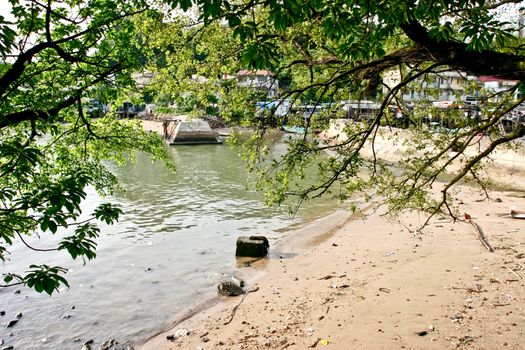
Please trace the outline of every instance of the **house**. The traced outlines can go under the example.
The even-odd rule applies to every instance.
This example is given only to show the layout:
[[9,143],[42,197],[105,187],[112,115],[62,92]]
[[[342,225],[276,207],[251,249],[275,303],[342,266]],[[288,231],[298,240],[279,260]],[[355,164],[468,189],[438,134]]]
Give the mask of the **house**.
[[138,89],[142,89],[146,87],[146,86],[150,84],[154,77],[154,73],[146,70],[145,71],[132,73],[132,77],[134,80]]
[[[508,90],[514,87],[517,83],[517,81],[511,80],[505,80],[492,76],[478,76],[478,81],[482,83],[484,88],[494,94],[493,101],[498,101],[503,97],[500,93]],[[517,89],[514,93],[514,97],[515,99],[519,98],[519,93]]]
[[[437,101],[442,101],[455,100],[459,95],[463,101],[471,100],[476,97],[470,96],[472,93],[468,91],[468,86],[471,81],[475,80],[475,77],[466,75],[466,73],[453,71],[444,72],[426,75],[425,78],[418,79],[413,85],[409,85],[403,94],[402,99],[407,102],[425,100],[432,102]],[[384,89],[385,94],[392,88],[401,82],[401,76],[398,70],[393,70],[385,73],[383,77]]]
[[249,87],[258,90],[266,92],[266,98],[274,98],[278,95],[279,83],[277,79],[273,73],[267,70],[258,70],[254,71],[250,70],[242,70],[237,73],[236,78],[239,86]]

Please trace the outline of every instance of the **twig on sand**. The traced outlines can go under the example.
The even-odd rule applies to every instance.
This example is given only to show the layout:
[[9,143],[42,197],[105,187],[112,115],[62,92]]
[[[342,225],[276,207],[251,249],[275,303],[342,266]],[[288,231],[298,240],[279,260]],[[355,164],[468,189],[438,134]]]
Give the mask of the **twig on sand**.
[[343,274],[339,276],[329,275],[327,275],[318,279],[319,280],[328,280],[334,278],[342,278],[346,277],[346,274]]
[[315,348],[319,342],[320,342],[321,338],[317,338],[317,339],[313,344],[308,347],[310,348]]
[[232,322],[233,319],[235,315],[237,309],[241,304],[244,300],[247,294],[253,292],[255,292],[259,290],[259,287],[256,286],[256,287],[252,289],[245,292],[242,297],[238,304],[233,308],[228,320],[223,323],[225,325],[227,325]]
[[458,290],[465,290],[469,293],[480,293],[487,292],[487,290],[481,290],[482,286],[478,284],[476,286],[477,289],[461,287],[451,287],[451,289]]
[[480,226],[472,220],[468,214],[465,214],[465,222],[469,223],[475,228],[478,238],[481,242],[484,247],[490,252],[494,252],[494,250],[490,245],[486,239]]
[[504,267],[506,268],[517,277],[520,279],[522,279],[522,276],[507,266]]
[[494,307],[499,307],[512,305],[509,303],[504,303],[506,304],[499,303],[493,304]]

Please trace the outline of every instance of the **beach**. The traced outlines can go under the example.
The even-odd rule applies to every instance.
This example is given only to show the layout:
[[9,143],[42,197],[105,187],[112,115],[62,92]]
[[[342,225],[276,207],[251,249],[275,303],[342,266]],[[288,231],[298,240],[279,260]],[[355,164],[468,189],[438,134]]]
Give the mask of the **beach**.
[[[525,337],[525,221],[510,217],[511,209],[525,210],[525,192],[520,190],[503,192],[491,191],[488,199],[482,190],[459,185],[453,195],[461,214],[458,219],[434,217],[422,231],[418,230],[428,218],[425,214],[415,212],[405,213],[395,221],[385,218],[385,207],[361,206],[362,212],[354,215],[343,209],[291,232],[272,251],[270,257],[254,263],[246,277],[248,293],[243,296],[221,298],[218,303],[191,309],[173,322],[171,328],[146,340],[137,348],[142,350],[165,349],[422,349],[523,349]],[[494,252],[489,251],[479,239],[476,223]],[[522,175],[513,164],[512,177]],[[241,266],[238,273],[244,278],[243,270]],[[434,188],[438,194],[439,184]]]
[[[462,208],[482,229],[494,252],[489,252],[481,243],[473,226],[467,222],[436,218],[419,234],[414,232],[425,220],[424,215],[408,214],[400,218],[402,224],[389,221],[379,211],[369,214],[366,220],[339,213],[333,218],[340,221],[327,235],[320,226],[316,235],[310,235],[294,258],[286,258],[286,248],[282,250],[283,258],[267,259],[260,268],[265,274],[248,287],[258,290],[243,296],[225,298],[218,304],[195,315],[147,341],[140,349],[305,349],[309,348],[346,349],[494,349],[498,348],[523,349],[525,330],[525,220],[512,219],[509,215],[511,208],[524,208],[523,193],[491,192],[492,200],[483,200],[483,193],[474,189],[464,187],[456,194],[465,200]],[[320,225],[334,226],[326,221]]]

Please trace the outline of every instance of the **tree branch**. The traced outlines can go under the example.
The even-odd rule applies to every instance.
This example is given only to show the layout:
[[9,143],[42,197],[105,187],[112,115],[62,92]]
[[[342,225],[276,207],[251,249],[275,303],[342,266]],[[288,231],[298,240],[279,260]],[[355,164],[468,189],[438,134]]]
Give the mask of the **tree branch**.
[[125,68],[121,64],[117,64],[113,67],[105,72],[85,86],[79,89],[72,95],[61,102],[54,107],[48,110],[31,110],[27,109],[22,111],[9,114],[4,116],[0,116],[0,129],[25,121],[32,120],[47,120],[57,115],[62,110],[71,106],[77,102],[77,100],[81,98],[83,92],[89,87],[102,81],[111,75]]
[[471,73],[475,75],[489,75],[498,77],[502,79],[517,80],[525,80],[525,57],[523,56],[484,50],[477,52],[468,49],[467,44],[456,41],[438,41],[430,37],[427,29],[422,26],[418,21],[412,21],[401,25],[401,28],[407,36],[426,52],[424,60],[428,61],[441,62],[453,68]]

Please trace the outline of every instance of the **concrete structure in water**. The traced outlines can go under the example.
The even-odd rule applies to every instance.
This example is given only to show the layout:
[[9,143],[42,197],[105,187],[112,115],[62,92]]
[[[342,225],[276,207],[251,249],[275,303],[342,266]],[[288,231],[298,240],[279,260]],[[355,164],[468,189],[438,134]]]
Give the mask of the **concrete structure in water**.
[[182,121],[176,120],[168,120],[163,123],[164,131],[164,137],[170,145],[184,145],[207,144],[218,144],[222,143],[219,138],[218,132],[212,130],[209,124],[203,120],[197,119],[195,120]]

